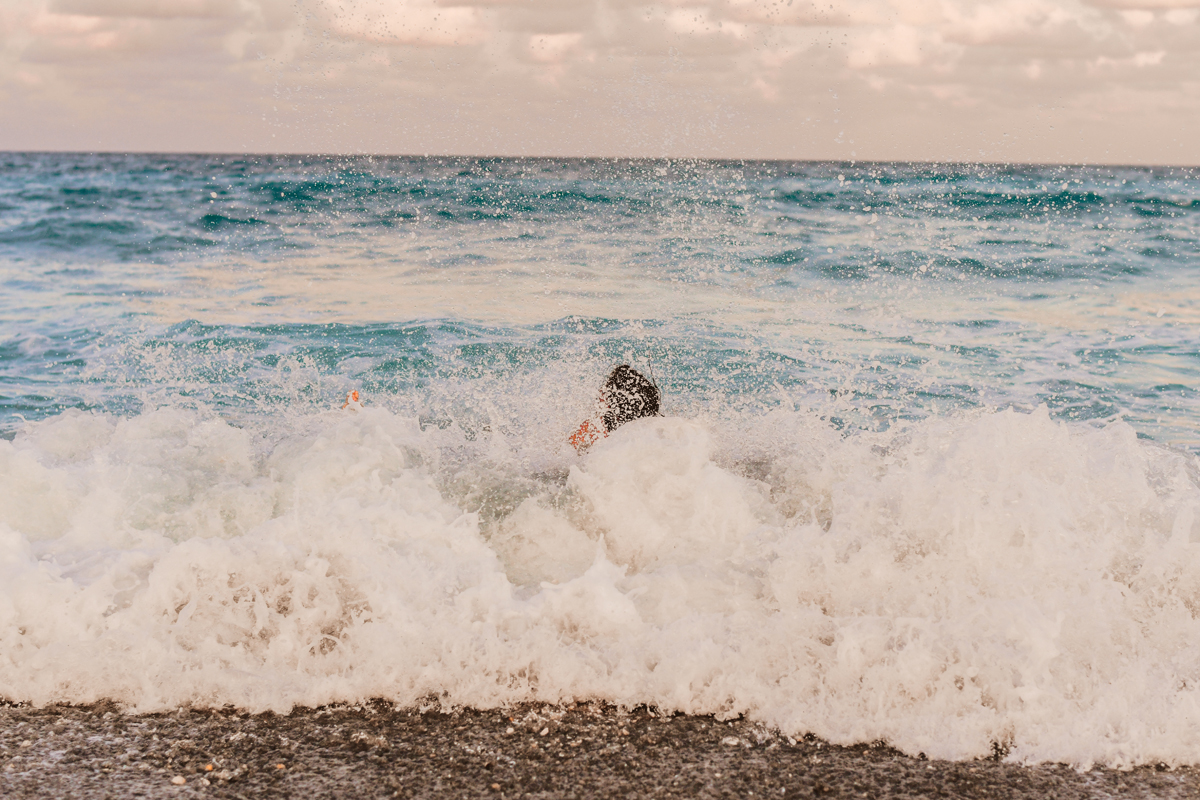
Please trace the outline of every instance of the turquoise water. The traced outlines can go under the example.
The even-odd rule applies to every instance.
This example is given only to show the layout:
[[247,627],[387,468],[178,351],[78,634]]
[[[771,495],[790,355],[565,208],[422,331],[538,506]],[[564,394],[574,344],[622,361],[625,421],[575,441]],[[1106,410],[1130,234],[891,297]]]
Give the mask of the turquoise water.
[[1194,170],[1167,169],[709,162],[7,154],[0,160],[0,260],[4,289],[0,426],[10,437],[23,419],[40,419],[70,407],[133,412],[150,403],[196,403],[250,414],[294,404],[328,405],[356,386],[378,403],[435,416],[453,415],[453,398],[558,365],[586,384],[610,362],[628,359],[652,365],[676,413],[789,403],[818,408],[846,425],[875,427],[956,409],[1048,406],[1056,417],[1075,420],[1127,419],[1140,434],[1172,446],[1197,450],[1200,177]]
[[[384,698],[403,705],[495,705],[592,699],[695,713],[737,715],[840,743],[886,741],[908,753],[969,760],[1003,750],[1015,761],[1200,764],[1200,173],[1156,168],[477,159],[0,154],[0,172],[0,699],[35,703],[111,701],[141,711],[233,706],[258,711]],[[665,416],[628,423],[580,455],[565,440],[594,408],[603,375],[623,361],[651,373],[663,392]],[[362,409],[341,409],[349,391],[360,391]]]

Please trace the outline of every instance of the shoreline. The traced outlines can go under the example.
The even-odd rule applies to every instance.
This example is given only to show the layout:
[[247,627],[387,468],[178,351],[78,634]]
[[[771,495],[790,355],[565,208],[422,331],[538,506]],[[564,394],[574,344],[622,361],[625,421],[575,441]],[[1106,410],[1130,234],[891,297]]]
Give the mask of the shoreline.
[[644,707],[627,711],[591,702],[565,706],[523,705],[506,709],[423,712],[378,703],[295,710],[286,716],[205,710],[160,714],[123,714],[110,702],[87,706],[0,706],[0,794],[7,798],[206,797],[222,798],[301,797],[431,798],[436,797],[551,798],[627,796],[777,798],[840,797],[1104,798],[1115,797],[1200,797],[1200,767],[1077,770],[1062,764],[1023,766],[995,760],[948,762],[909,757],[886,746],[835,746],[810,737],[797,741],[745,720],[721,721],[709,716],[659,715]]

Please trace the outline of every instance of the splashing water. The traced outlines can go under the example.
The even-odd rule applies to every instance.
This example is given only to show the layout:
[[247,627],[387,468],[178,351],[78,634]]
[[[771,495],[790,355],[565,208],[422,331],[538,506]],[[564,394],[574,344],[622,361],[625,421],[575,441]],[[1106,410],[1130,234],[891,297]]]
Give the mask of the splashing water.
[[[376,697],[478,705],[592,699],[753,718],[841,743],[884,740],[907,752],[966,759],[1006,748],[1013,759],[1083,764],[1200,763],[1200,478],[1196,459],[1198,178],[1191,170],[495,160],[6,155],[0,167],[0,365],[0,696],[38,703],[113,699],[137,711],[231,704],[260,711]],[[665,416],[626,424],[581,457],[564,440],[592,408],[603,373],[620,361],[653,371],[665,394]],[[362,391],[363,411],[339,410],[348,390]]]

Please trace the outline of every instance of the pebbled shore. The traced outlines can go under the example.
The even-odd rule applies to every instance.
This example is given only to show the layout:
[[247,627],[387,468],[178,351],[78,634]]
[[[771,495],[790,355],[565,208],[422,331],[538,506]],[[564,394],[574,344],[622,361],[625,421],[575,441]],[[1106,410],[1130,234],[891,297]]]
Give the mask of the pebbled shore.
[[0,706],[0,796],[7,798],[244,797],[365,798],[486,797],[493,798],[648,797],[877,798],[960,797],[983,798],[1194,798],[1200,796],[1200,768],[1077,771],[1063,765],[1019,766],[996,761],[936,762],[905,756],[887,747],[837,747],[816,740],[794,741],[746,721],[722,722],[711,717],[659,716],[644,708],[628,712],[592,703],[563,707],[525,706],[504,710],[419,713],[376,703],[363,706],[298,709],[287,716],[238,714],[232,711],[184,711],[167,715],[125,715],[109,704],[83,707]]

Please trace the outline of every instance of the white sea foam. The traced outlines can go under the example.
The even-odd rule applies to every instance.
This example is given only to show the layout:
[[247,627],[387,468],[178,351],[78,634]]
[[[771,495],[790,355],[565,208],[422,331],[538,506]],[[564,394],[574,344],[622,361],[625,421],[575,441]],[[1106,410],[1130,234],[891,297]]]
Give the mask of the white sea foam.
[[908,752],[955,759],[986,755],[999,742],[1018,760],[1062,760],[1078,764],[1200,763],[1200,494],[1195,458],[1141,441],[1121,422],[1099,428],[1056,423],[1044,409],[929,420],[889,434],[841,435],[807,414],[778,412],[740,427],[676,419],[643,420],[625,426],[580,459],[569,451],[524,453],[520,442],[467,438],[377,409],[318,415],[292,425],[286,436],[237,428],[209,415],[163,408],[128,419],[72,411],[28,427],[12,441],[0,440],[0,696],[37,703],[113,700],[139,711],[229,704],[257,711],[380,697],[408,704],[434,694],[450,703],[490,706],[515,701],[595,698],[700,713],[747,714],[792,733],[811,732],[840,744],[883,739]]

